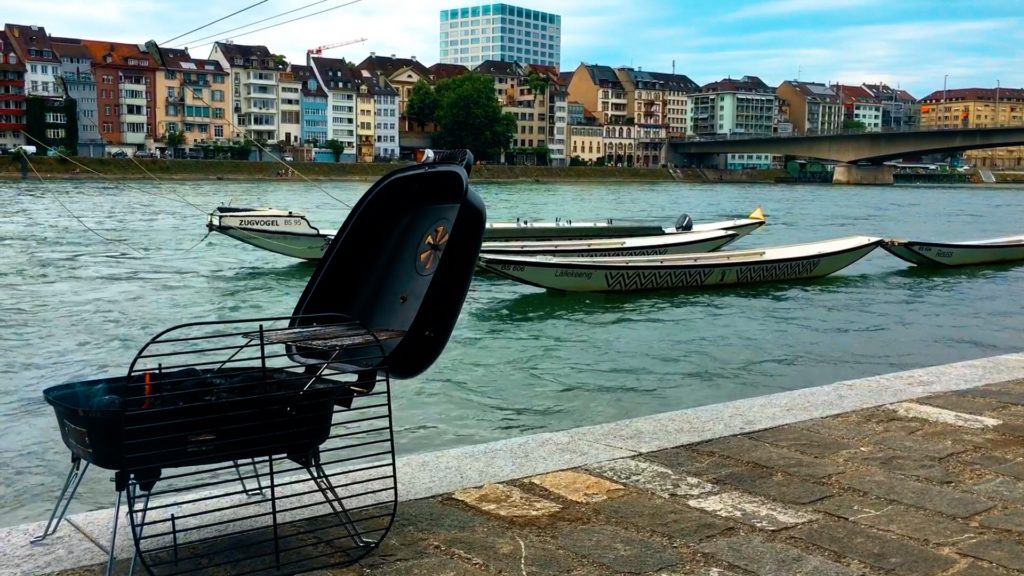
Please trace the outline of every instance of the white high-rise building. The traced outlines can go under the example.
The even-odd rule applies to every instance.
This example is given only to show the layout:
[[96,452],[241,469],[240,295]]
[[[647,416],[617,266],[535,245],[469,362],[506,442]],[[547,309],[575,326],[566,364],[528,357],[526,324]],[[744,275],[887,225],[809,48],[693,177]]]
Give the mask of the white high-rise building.
[[561,31],[561,17],[550,13],[501,3],[440,10],[440,63],[460,64],[472,69],[484,61],[491,60],[560,67]]

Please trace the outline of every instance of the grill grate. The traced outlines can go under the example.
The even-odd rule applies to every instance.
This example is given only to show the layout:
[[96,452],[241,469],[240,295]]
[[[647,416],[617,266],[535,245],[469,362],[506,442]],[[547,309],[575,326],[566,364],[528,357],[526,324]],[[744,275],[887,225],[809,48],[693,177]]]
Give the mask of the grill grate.
[[[160,333],[143,346],[130,365],[127,376],[61,385],[48,390],[45,398],[54,406],[65,442],[74,455],[65,490],[73,492],[85,471],[81,461],[115,471],[115,534],[123,496],[136,551],[136,558],[151,575],[174,575],[227,571],[233,574],[290,574],[350,564],[372,551],[387,533],[394,517],[397,496],[391,414],[390,379],[383,365],[386,344],[400,340],[404,333],[397,330],[372,331],[337,314],[182,324]],[[60,523],[62,495],[44,537]]]

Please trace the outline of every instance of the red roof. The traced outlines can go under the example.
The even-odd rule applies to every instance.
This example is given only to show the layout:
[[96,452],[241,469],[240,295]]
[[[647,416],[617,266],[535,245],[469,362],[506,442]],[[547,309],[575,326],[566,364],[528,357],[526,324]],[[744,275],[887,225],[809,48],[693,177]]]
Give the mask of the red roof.
[[[147,50],[141,45],[95,40],[82,40],[82,45],[86,47],[92,55],[94,65],[107,64],[121,66],[127,66],[152,69],[157,66]],[[143,63],[141,64],[129,64],[128,59]]]

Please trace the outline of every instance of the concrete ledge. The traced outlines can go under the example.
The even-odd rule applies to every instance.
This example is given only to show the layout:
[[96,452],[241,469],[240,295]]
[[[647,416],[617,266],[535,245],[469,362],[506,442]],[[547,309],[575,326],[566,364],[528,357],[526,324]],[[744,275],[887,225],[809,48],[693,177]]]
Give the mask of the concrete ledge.
[[[398,458],[399,500],[413,500],[449,493],[459,489],[578,467],[732,435],[742,434],[793,423],[948,392],[1024,378],[1024,353],[1017,353],[854,380],[604,424]],[[45,574],[105,562],[107,541],[112,510],[102,510],[71,516],[58,532],[42,545],[30,545],[30,536],[42,530],[42,523],[0,529],[2,573],[14,576]],[[120,535],[117,549],[120,559],[132,553],[126,529]]]

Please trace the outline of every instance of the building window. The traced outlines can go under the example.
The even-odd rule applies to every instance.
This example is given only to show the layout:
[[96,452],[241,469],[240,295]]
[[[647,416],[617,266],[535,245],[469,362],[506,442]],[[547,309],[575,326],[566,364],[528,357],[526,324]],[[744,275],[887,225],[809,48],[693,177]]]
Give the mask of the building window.
[[224,136],[224,127],[221,125],[215,125],[214,128],[214,136],[217,138],[223,138]]

